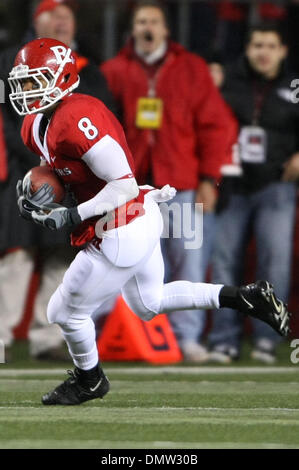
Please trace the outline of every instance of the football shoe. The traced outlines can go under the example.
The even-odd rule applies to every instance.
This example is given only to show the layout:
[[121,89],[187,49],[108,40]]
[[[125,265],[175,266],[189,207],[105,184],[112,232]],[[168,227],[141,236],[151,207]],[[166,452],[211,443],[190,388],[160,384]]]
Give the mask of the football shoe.
[[282,336],[288,336],[290,330],[289,325],[291,314],[287,309],[287,305],[277,298],[274,292],[273,286],[267,281],[258,281],[254,283],[240,287],[238,291],[239,295],[239,308],[242,312],[267,323],[278,333]]
[[54,389],[46,394],[42,398],[42,403],[45,405],[78,405],[86,401],[104,397],[108,393],[110,386],[109,380],[100,368],[99,373],[97,378],[92,380],[88,380],[82,377],[79,369],[75,367],[74,371],[68,370],[67,372],[70,377]]

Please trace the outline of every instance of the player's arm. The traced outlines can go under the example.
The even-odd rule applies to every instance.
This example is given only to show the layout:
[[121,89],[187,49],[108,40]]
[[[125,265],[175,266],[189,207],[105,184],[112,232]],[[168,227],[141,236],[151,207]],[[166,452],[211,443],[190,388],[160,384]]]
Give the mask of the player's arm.
[[[27,220],[32,220],[32,212],[40,209],[42,205],[52,203],[54,199],[54,194],[52,188],[46,183],[39,188],[34,194],[31,192],[30,179],[25,177],[23,180],[18,180],[16,188],[17,203],[19,210],[21,216]],[[30,115],[25,117],[22,126],[21,135],[24,143],[30,152],[40,156],[40,165],[42,166],[47,164],[45,158],[39,155],[39,150],[34,142],[32,126],[35,119],[35,116]]]
[[51,212],[45,213],[44,211],[34,212],[32,216],[35,221],[52,229],[56,230],[66,225],[71,226],[75,225],[91,217],[104,215],[138,196],[139,190],[138,186],[128,162],[124,151],[117,141],[107,134],[86,152],[82,157],[83,161],[98,178],[107,182],[104,188],[93,198],[75,207],[69,209],[62,206],[58,206],[50,205],[44,209]]
[[128,162],[124,151],[117,141],[108,135],[106,135],[89,150],[82,158],[92,172],[102,180],[107,182],[104,188],[93,198],[83,203],[78,206],[78,212],[82,220],[98,215],[102,215],[113,210],[138,196],[139,190],[138,186]]
[[[17,203],[19,210],[20,214],[24,219],[28,220],[32,220],[32,215],[33,211],[37,211],[41,209],[44,205],[53,203],[55,197],[54,192],[52,188],[49,184],[45,183],[34,193],[31,192],[30,178],[26,178],[26,175],[23,180],[18,180],[16,187],[16,191]],[[46,166],[47,164],[44,158],[40,156],[40,166]]]

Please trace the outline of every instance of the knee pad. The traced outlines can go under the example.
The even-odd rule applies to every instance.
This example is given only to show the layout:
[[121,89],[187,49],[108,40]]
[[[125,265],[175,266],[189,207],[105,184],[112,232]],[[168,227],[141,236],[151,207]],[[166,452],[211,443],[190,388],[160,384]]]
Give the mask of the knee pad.
[[62,293],[62,285],[60,285],[54,293],[51,298],[48,305],[47,312],[47,316],[49,323],[56,323],[62,325],[66,323],[71,313],[68,309],[65,299]]
[[68,336],[72,336],[72,343],[79,343],[82,341],[82,337],[84,337],[84,333],[88,332],[87,337],[92,340],[95,340],[96,332],[94,323],[90,317],[82,319],[78,319],[70,318],[67,323],[63,324],[62,329],[65,340]]
[[150,321],[160,312],[155,309],[150,308],[150,306],[145,304],[141,299],[137,299],[137,298],[132,299],[128,298],[124,293],[123,295],[125,300],[128,305],[136,315],[144,321]]
[[150,310],[145,307],[143,310],[140,309],[136,311],[135,312],[139,318],[140,318],[144,321],[151,321],[157,314],[154,312]]
[[80,308],[80,292],[84,291],[84,286],[88,280],[92,270],[92,262],[85,256],[83,252],[80,252],[65,274],[62,282],[55,292],[52,296],[48,305],[47,313],[48,321],[51,323],[56,323],[60,325],[66,324],[70,315]]

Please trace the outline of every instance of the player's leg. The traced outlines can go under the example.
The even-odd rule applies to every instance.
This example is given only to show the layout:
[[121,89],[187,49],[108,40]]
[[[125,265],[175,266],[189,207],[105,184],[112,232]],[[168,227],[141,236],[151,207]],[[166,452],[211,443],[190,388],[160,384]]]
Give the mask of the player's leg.
[[[42,397],[42,402],[47,405],[66,404],[78,404],[89,398],[92,393],[89,388],[93,389],[103,379],[104,389],[97,387],[98,397],[107,392],[109,386],[99,365],[99,361],[95,338],[95,325],[90,317],[95,307],[94,299],[88,299],[88,292],[89,288],[93,289],[93,294],[99,291],[101,283],[101,278],[99,278],[99,286],[95,285],[94,273],[97,268],[96,264],[86,250],[82,250],[76,257],[64,275],[63,281],[51,297],[48,307],[47,314],[50,323],[59,325],[66,342],[75,366],[75,371],[70,373],[70,378]],[[100,305],[101,296],[99,295],[96,299]]]
[[75,366],[75,371],[71,373],[71,378],[43,397],[43,403],[48,405],[63,404],[79,404],[84,401],[104,396],[109,391],[109,383],[100,365],[97,347],[95,326],[91,317],[110,297],[115,295],[128,280],[134,271],[134,266],[127,268],[120,268],[111,263],[104,254],[90,245],[87,249],[81,251],[76,257],[65,274],[63,281],[51,298],[47,313],[49,322],[59,324]]
[[207,308],[219,308],[219,293],[223,286],[203,283],[193,283],[189,281],[174,281],[163,285],[164,271],[164,265],[159,242],[149,259],[145,262],[143,262],[139,269],[125,285],[122,290],[124,298],[133,311],[144,320],[149,321],[156,315],[160,313],[167,313],[176,310]]
[[219,284],[195,283],[184,281],[179,281],[163,284],[164,269],[160,246],[158,243],[156,248],[147,261],[143,263],[122,289],[123,296],[134,312],[144,320],[150,320],[159,313],[166,313],[176,310],[210,308],[232,308],[263,320],[283,335],[288,334],[289,313],[281,301],[276,298],[272,288],[266,280],[248,286],[236,287]]

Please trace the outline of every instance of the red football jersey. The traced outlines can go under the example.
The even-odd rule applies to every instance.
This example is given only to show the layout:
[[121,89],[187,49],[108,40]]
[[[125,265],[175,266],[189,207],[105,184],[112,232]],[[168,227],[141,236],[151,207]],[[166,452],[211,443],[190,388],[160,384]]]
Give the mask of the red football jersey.
[[[94,145],[107,135],[113,138],[121,147],[125,154],[133,174],[134,174],[134,165],[132,156],[127,144],[122,127],[115,117],[100,100],[90,96],[81,94],[71,94],[63,100],[53,114],[45,131],[43,142],[40,137],[40,125],[43,114],[27,115],[24,120],[21,133],[25,145],[36,154],[43,157],[73,194],[79,204],[92,198],[105,186],[106,182],[97,177],[90,169],[82,158]],[[79,245],[91,240],[94,233],[94,227],[98,217],[84,221],[73,233],[72,243]]]

